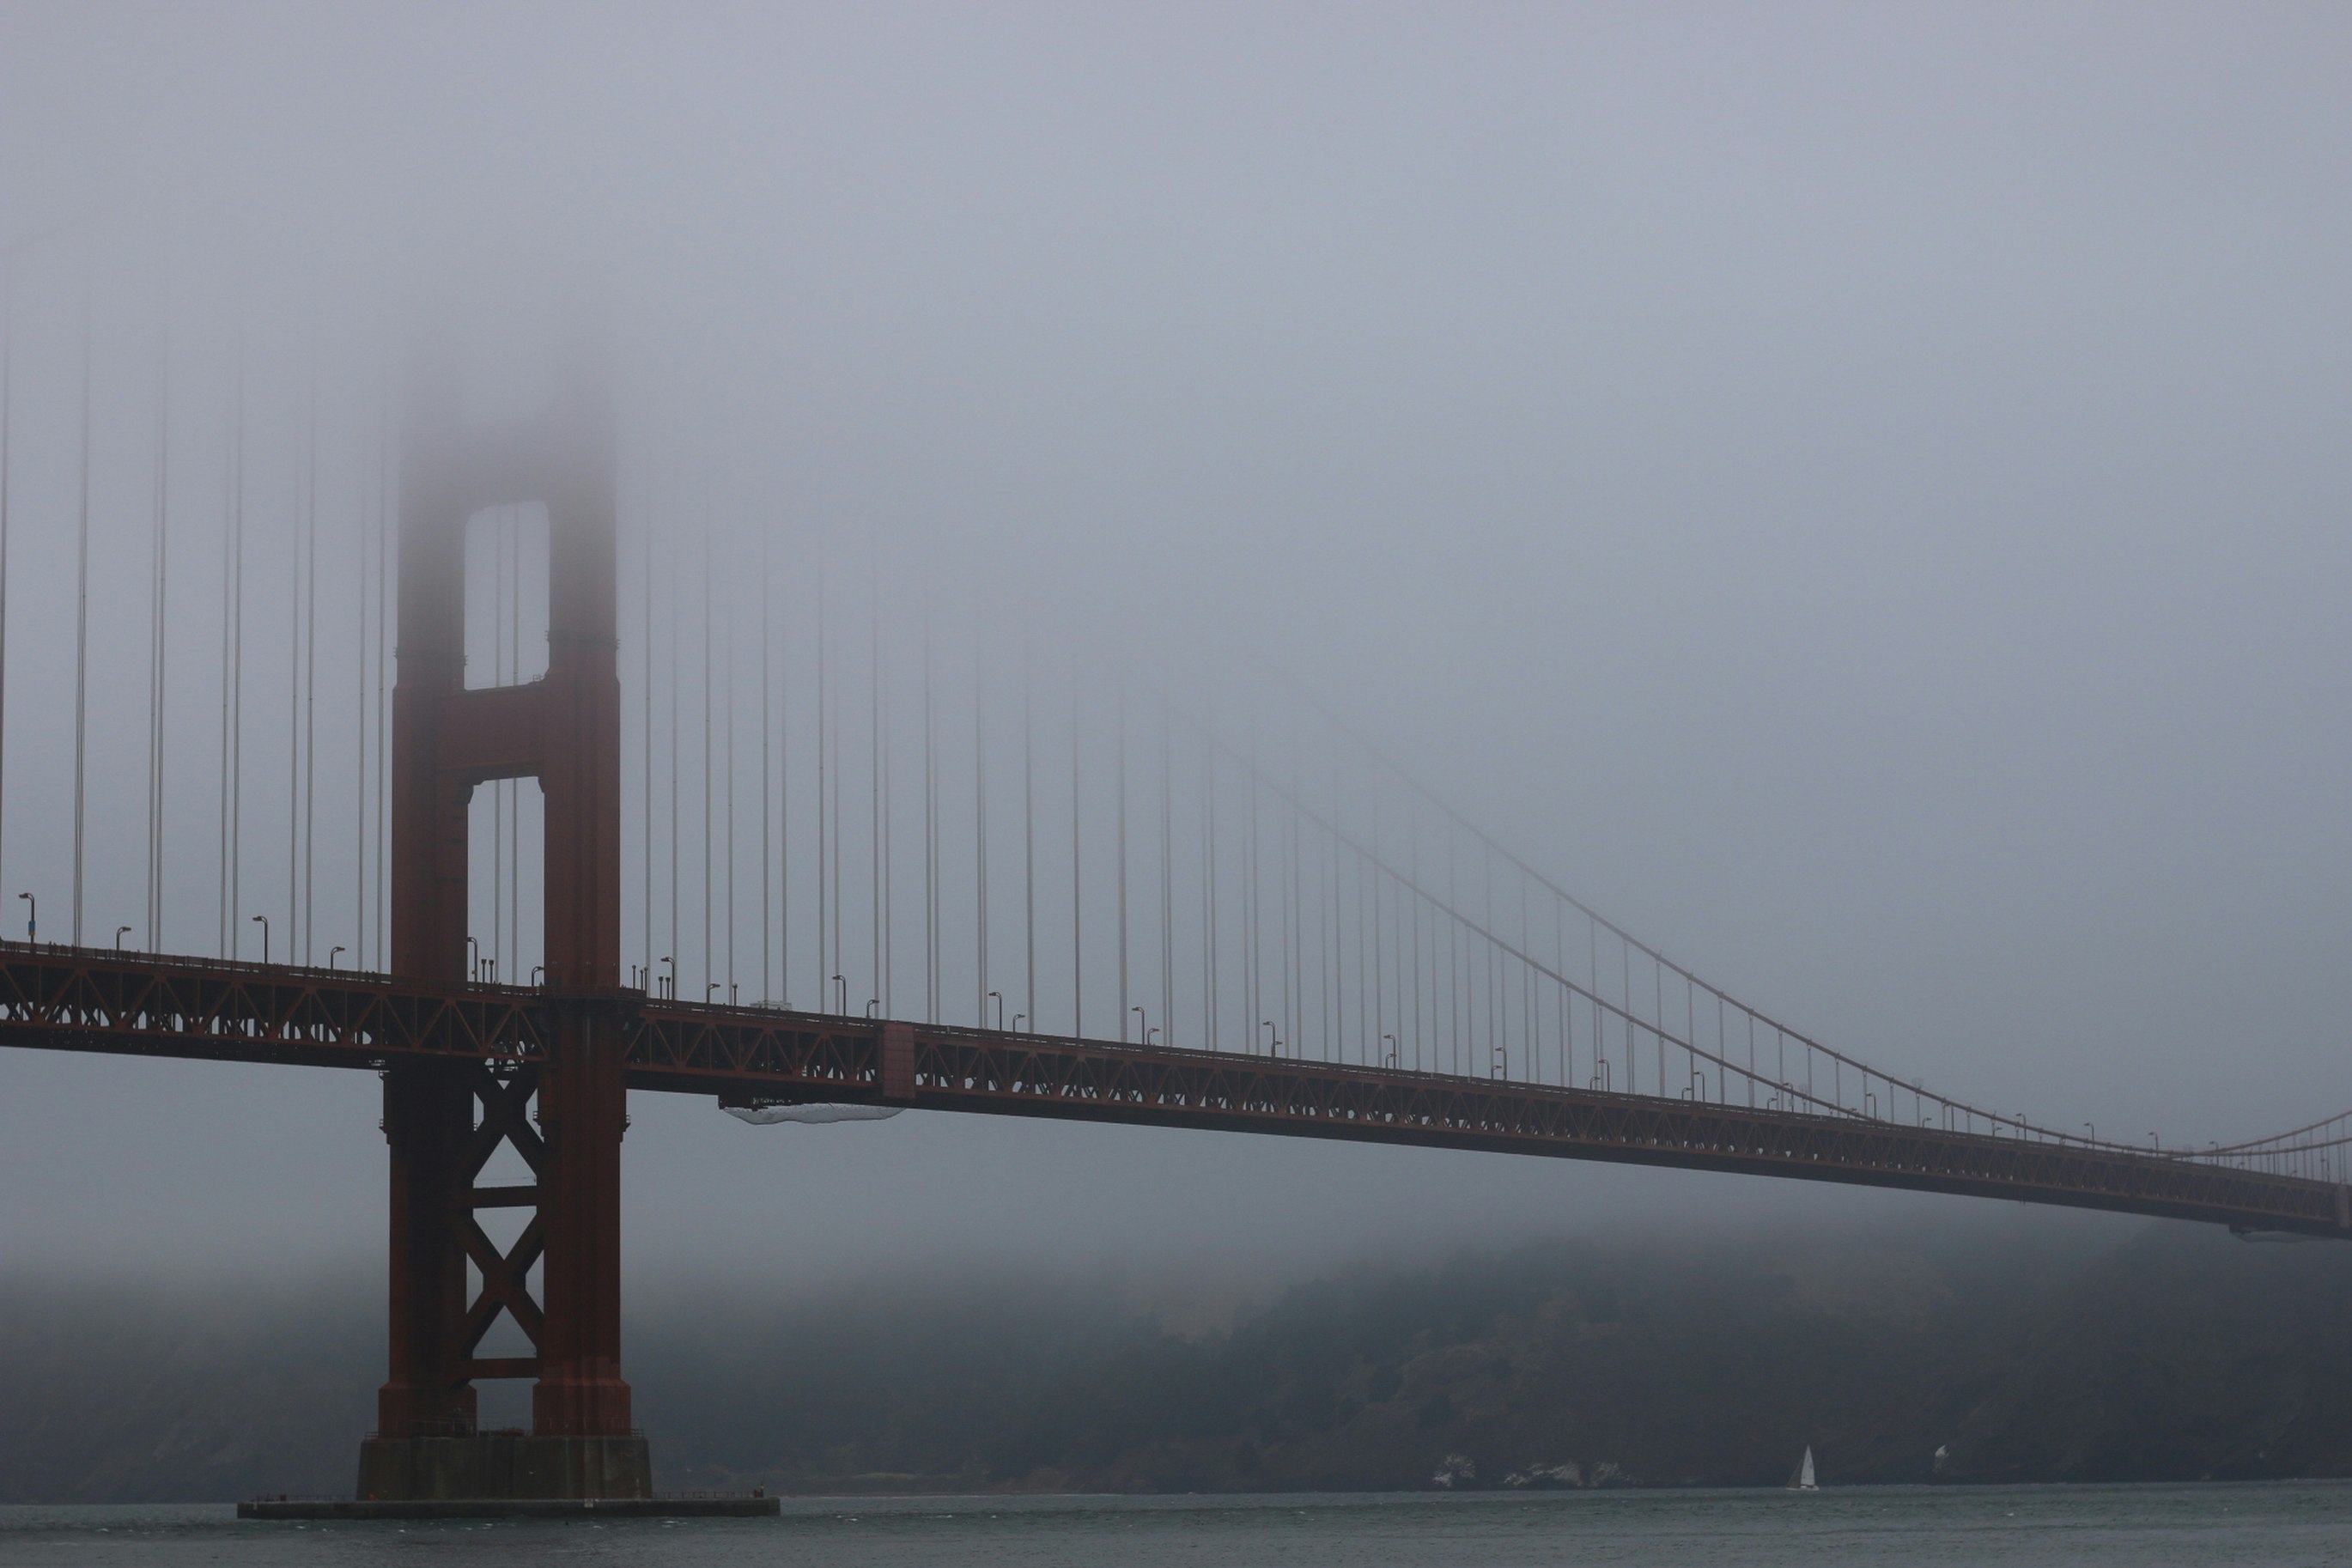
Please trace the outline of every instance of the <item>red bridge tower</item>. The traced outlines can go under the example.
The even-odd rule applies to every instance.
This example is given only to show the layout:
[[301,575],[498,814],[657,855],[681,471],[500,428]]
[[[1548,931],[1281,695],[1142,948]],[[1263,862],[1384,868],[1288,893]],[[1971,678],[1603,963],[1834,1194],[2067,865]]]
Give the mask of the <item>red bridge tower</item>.
[[[626,1121],[622,1024],[642,997],[620,988],[620,689],[616,667],[614,444],[603,377],[573,365],[540,416],[517,428],[463,427],[452,378],[418,377],[403,434],[396,675],[392,741],[392,970],[400,976],[451,985],[467,980],[468,805],[475,787],[491,780],[536,777],[544,804],[544,1062],[510,1066],[403,1061],[384,1072],[383,1129],[390,1146],[390,1374],[379,1392],[379,1432],[362,1446],[362,1499],[650,1497],[646,1441],[634,1431],[620,1354],[620,1150]],[[487,507],[543,503],[549,545],[548,665],[539,680],[469,690],[465,683],[465,541],[469,520]],[[475,1379],[535,1377],[530,1435],[477,1431]],[[533,1342],[533,1356],[482,1359],[474,1352],[502,1311]],[[482,1185],[481,1173],[502,1142],[511,1143],[534,1175],[530,1184]],[[478,1223],[482,1209],[535,1210],[512,1247],[499,1249]],[[469,1299],[469,1262],[481,1281]]]

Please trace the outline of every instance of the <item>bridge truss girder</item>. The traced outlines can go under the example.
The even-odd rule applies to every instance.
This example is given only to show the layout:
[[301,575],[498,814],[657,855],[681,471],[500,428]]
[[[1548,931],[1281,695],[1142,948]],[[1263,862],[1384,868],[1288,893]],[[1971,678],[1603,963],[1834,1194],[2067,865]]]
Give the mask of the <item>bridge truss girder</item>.
[[660,1000],[625,989],[572,997],[513,986],[432,986],[380,976],[163,959],[0,942],[0,1045],[373,1069],[436,1062],[506,1073],[545,1062],[566,1013],[590,1005],[606,1016],[628,1089],[708,1095],[725,1103],[873,1102],[968,1112],[1275,1133],[1762,1174],[2104,1209],[2321,1236],[2352,1237],[2352,1186],[2233,1163],[2066,1141],[1991,1136],[1876,1120],[1376,1068]]

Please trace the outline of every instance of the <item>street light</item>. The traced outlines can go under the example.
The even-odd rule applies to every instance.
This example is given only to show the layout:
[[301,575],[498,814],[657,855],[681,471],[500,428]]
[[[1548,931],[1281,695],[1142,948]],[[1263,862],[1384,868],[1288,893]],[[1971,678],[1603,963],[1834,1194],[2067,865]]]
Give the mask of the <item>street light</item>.
[[250,918],[253,922],[261,924],[263,932],[263,948],[261,961],[265,965],[269,962],[269,923],[267,915],[257,914]]
[[664,955],[659,962],[671,967],[668,976],[657,977],[663,987],[663,995],[673,1000],[675,996],[675,959],[670,955]]
[[706,990],[706,1005],[709,1004],[711,996],[719,986],[721,983],[714,981],[707,984]]
[[836,985],[837,996],[837,1012],[843,1016],[846,1016],[846,990],[845,976],[836,973],[831,977]]
[[1393,1068],[1397,1066],[1398,1048],[1395,1036],[1391,1034],[1383,1034],[1381,1037],[1389,1044],[1390,1048],[1386,1056],[1386,1065]]
[[877,1016],[880,1004],[880,998],[869,998],[866,1007],[866,1016],[872,1018]]
[[1275,1035],[1275,1023],[1270,1020],[1262,1020],[1262,1027],[1267,1031],[1269,1038],[1268,1054],[1271,1057],[1278,1054],[1280,1041]]
[[997,1028],[999,1033],[1003,1031],[1003,1010],[1002,993],[992,990],[986,993],[986,997],[994,1000],[996,1006]]
[[1017,1013],[1013,1016],[1013,1029],[1015,1033],[1023,1032],[1021,1026],[1026,1017],[1026,1014]]
[[346,946],[339,944],[331,948],[330,958],[328,968],[331,973],[336,967],[336,958],[342,952],[349,950]]
[[28,891],[22,891],[17,896],[28,903],[27,928],[27,943],[37,941],[37,904],[34,894]]
[[114,947],[116,952],[120,952],[122,949],[122,937],[134,928],[127,924],[117,927],[115,933]]
[[469,935],[466,940],[473,954],[470,967],[473,979],[478,984],[481,978],[481,962],[479,943],[477,938]]
[[1148,1022],[1148,1014],[1142,1005],[1133,1005],[1129,1010],[1139,1016],[1139,1028],[1143,1043],[1147,1044],[1150,1032]]

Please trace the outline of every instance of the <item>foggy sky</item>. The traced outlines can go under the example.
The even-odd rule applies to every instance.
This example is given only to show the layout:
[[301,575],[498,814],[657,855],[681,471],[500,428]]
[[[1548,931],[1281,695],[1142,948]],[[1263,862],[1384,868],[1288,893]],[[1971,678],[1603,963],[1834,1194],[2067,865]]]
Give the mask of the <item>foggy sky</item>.
[[[2352,924],[2347,723],[2352,276],[2352,21],[2323,6],[1203,7],[481,8],[89,6],[0,7],[0,245],[97,213],[99,267],[130,277],[159,253],[190,300],[237,298],[264,334],[367,336],[429,294],[465,293],[485,317],[551,292],[595,300],[626,351],[656,500],[772,507],[801,527],[992,595],[1118,625],[1174,679],[1209,649],[1304,686],[1540,868],[1694,968],[1871,1061],[2061,1127],[2230,1141],[2352,1106],[2339,974]],[[745,1129],[694,1099],[636,1095],[625,1155],[631,1277],[706,1268],[814,1279],[927,1256],[1244,1258],[1290,1268],[1369,1250],[1704,1215],[1950,1215],[1958,1202],[1598,1166],[915,1113],[876,1127]],[[110,1268],[381,1262],[383,1159],[373,1077],[14,1053],[0,1060],[0,1258]],[[26,364],[64,353],[70,268],[52,246],[22,251]],[[28,563],[56,556],[58,500],[30,479],[14,525]],[[188,355],[219,365],[218,318],[192,310]],[[37,468],[67,436],[26,412]],[[12,627],[10,678],[47,654]]]

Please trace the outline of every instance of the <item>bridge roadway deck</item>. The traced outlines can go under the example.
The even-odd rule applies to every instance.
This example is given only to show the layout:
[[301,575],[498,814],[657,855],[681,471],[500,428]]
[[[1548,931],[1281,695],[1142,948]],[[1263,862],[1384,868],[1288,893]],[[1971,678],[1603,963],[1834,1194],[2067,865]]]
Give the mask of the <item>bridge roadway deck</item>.
[[0,942],[0,1046],[376,1070],[420,1058],[522,1064],[543,1056],[549,1010],[567,1005],[614,1009],[626,1032],[631,1088],[713,1096],[728,1102],[889,1102],[939,1110],[1260,1132],[1585,1159],[1849,1183],[2226,1223],[2241,1228],[2352,1237],[2352,1189],[2343,1184],[2078,1141],[1998,1137],[1885,1121],[1171,1047],[1147,1047],[1060,1037],[652,999],[635,990],[563,996],[516,986],[435,987],[383,975]]

